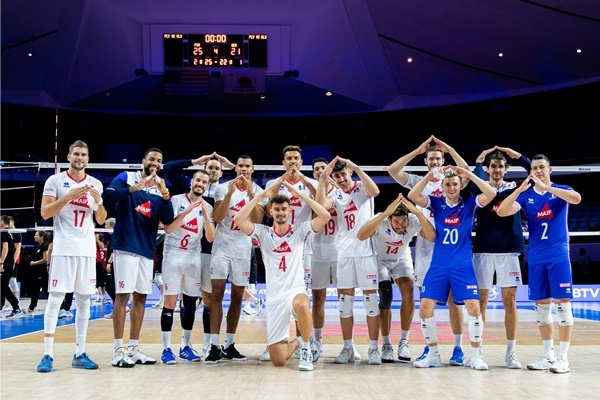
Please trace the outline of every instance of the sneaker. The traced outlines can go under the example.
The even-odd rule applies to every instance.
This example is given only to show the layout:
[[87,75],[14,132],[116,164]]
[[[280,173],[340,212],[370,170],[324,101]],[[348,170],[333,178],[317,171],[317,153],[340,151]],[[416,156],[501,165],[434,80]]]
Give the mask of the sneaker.
[[222,346],[221,350],[223,354],[222,353],[222,358],[225,360],[236,361],[246,361],[247,357],[239,353],[237,349],[236,349],[234,345],[236,343],[232,343],[228,346],[230,347],[225,348]]
[[149,365],[154,364],[158,361],[157,360],[146,355],[139,349],[139,346],[135,345],[137,346],[132,346],[130,349],[128,346],[128,356],[131,360],[137,364],[145,364]]
[[390,344],[383,344],[381,350],[381,361],[384,363],[393,363],[394,361],[393,346]]
[[47,372],[51,372],[53,368],[53,358],[48,355],[44,355],[37,367],[37,372],[43,373]]
[[461,347],[457,346],[455,346],[453,352],[453,354],[448,363],[452,366],[463,366],[464,364],[464,353]]
[[3,306],[2,311],[11,311],[12,309],[12,307],[10,303],[6,302],[4,308]]
[[260,361],[271,361],[270,354],[268,346],[267,346],[265,350],[260,356]]
[[160,302],[158,302],[154,304],[151,307],[151,308],[156,309],[161,309],[163,308],[163,304]]
[[222,358],[222,354],[221,350],[219,346],[213,345],[211,345],[210,350],[208,354],[204,359],[204,363],[209,364],[216,364]]
[[111,303],[111,299],[107,296],[103,299],[103,305],[106,305]]
[[343,347],[343,348],[339,356],[338,356],[334,359],[334,363],[337,364],[347,364],[350,362],[354,362],[355,360],[355,354],[353,350],[353,347]]
[[104,317],[106,319],[113,319],[113,315],[112,312],[108,314],[105,314]]
[[433,353],[427,352],[427,354],[421,359],[416,360],[412,365],[418,368],[440,367],[442,366],[440,354],[438,353]]
[[189,362],[198,362],[202,359],[201,358],[194,349],[190,346],[185,346],[184,348],[180,348],[179,355],[179,359],[188,361]]
[[310,349],[304,348],[302,349],[301,350],[301,356],[299,366],[299,370],[302,371],[312,371],[313,369],[313,361],[312,352]]
[[208,355],[210,351],[211,347],[211,343],[209,342],[204,342],[202,348],[202,357],[206,358]]
[[35,311],[30,309],[28,309],[25,311],[26,315],[31,316],[35,316]]
[[488,366],[484,361],[482,356],[473,356],[466,362],[466,367],[469,367],[476,370],[488,370]]
[[8,318],[16,318],[25,315],[25,311],[24,311],[20,309],[15,310],[13,309],[10,314],[5,317]]
[[258,313],[250,306],[250,302],[246,302],[244,307],[243,308],[243,312],[247,315],[254,315]]
[[368,364],[371,365],[381,365],[382,363],[381,357],[379,351],[377,347],[369,347],[368,354]]
[[164,349],[161,356],[161,360],[162,364],[170,365],[178,363],[177,362],[171,348],[167,348],[165,349]]
[[293,356],[293,358],[298,359],[302,358],[301,357],[300,351],[300,347],[299,347],[294,351]]
[[416,360],[416,361],[420,361],[424,359],[428,355],[429,351],[429,347],[426,345],[424,348],[423,352]]
[[570,366],[568,361],[565,357],[564,359],[560,354],[558,356],[552,365],[548,370],[553,373],[560,374],[569,373],[570,371]]
[[527,365],[527,369],[532,370],[548,370],[553,364],[555,360],[551,358],[544,354],[543,356],[539,358],[534,362],[530,364]]
[[[411,358],[410,351],[410,345],[408,341],[406,340],[401,340],[399,344],[398,345],[398,359],[402,362],[410,362]],[[422,357],[427,354],[424,351],[424,354]],[[428,353],[428,347],[426,347],[427,351]]]
[[361,360],[361,356],[358,351],[354,342],[353,342],[352,346],[354,354],[354,358],[356,361],[360,361]]
[[313,339],[311,335],[309,342],[312,358],[312,362],[317,362],[320,357],[321,353],[321,345]]
[[[262,299],[258,299],[254,301],[256,312],[256,316],[259,316],[263,308],[264,300]],[[317,360],[312,360],[315,361]]]
[[73,318],[73,315],[70,310],[66,310],[68,311],[65,311],[65,317],[63,318]]
[[124,347],[120,347],[114,351],[113,357],[111,362],[112,366],[123,368],[129,368],[134,367],[136,363],[129,357]]
[[90,359],[86,353],[82,353],[79,357],[74,355],[74,357],[72,361],[72,366],[73,368],[84,369],[98,369],[98,364],[94,362]]
[[514,351],[509,353],[506,356],[505,363],[507,368],[512,369],[522,369],[522,365],[518,359],[517,358]]

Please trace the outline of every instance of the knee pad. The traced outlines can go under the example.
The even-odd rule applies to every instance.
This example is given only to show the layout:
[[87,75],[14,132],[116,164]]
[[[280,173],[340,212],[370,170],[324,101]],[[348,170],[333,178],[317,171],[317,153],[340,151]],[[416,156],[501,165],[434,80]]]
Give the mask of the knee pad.
[[172,330],[173,316],[174,310],[163,307],[161,314],[161,331],[164,332],[169,332]]
[[339,302],[339,306],[340,318],[349,318],[353,316],[354,296],[342,294],[340,296]]
[[90,295],[77,294],[75,297],[77,306],[77,314],[76,318],[89,319],[91,314],[90,307],[91,304]]
[[389,280],[385,280],[387,281],[379,282],[379,294],[380,292],[379,309],[382,310],[390,310],[393,299],[392,282]]
[[9,287],[12,292],[18,292],[19,290],[18,282],[16,277],[11,277],[9,281]]
[[421,327],[422,331],[425,341],[428,345],[433,343],[437,343],[438,340],[437,335],[437,327],[435,317],[429,317],[431,318],[421,319]]
[[536,319],[538,326],[544,326],[552,323],[553,322],[551,314],[552,306],[551,304],[535,304],[534,309],[535,309]]
[[468,316],[468,330],[471,343],[472,341],[477,343],[481,342],[484,328],[484,323],[482,319],[481,315],[476,317]]
[[378,305],[378,302],[377,295],[374,293],[370,294],[365,294],[363,298],[364,306],[365,306],[366,314],[369,317],[376,317],[380,313]]
[[162,273],[155,273],[154,278],[154,280],[153,280],[157,287],[161,288],[163,286]]
[[196,302],[197,298],[183,294],[183,307],[180,318],[181,318],[181,323],[182,329],[187,330],[192,330],[195,319],[196,306]]
[[574,323],[573,318],[572,310],[572,306],[570,302],[561,303],[556,305],[558,324],[560,326],[573,326]]

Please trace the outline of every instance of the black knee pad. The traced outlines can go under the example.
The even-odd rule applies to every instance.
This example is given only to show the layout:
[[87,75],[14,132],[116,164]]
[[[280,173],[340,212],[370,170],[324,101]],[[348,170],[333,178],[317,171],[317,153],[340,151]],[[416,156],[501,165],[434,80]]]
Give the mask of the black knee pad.
[[380,310],[389,310],[391,307],[393,299],[393,291],[392,293],[393,288],[391,279],[385,281],[379,282],[379,292],[380,296],[379,307]]

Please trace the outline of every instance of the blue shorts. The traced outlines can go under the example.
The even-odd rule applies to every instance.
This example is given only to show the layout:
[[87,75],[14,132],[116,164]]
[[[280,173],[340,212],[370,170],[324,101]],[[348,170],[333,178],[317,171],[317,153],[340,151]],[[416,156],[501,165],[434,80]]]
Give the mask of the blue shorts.
[[541,300],[549,298],[561,299],[566,298],[573,298],[572,287],[572,280],[571,265],[569,260],[545,263],[528,265],[529,300]]
[[420,297],[436,300],[438,305],[445,305],[451,289],[453,297],[453,302],[457,304],[464,304],[464,300],[479,300],[478,284],[472,264],[468,265],[447,267],[448,266],[436,266],[432,265],[425,276]]

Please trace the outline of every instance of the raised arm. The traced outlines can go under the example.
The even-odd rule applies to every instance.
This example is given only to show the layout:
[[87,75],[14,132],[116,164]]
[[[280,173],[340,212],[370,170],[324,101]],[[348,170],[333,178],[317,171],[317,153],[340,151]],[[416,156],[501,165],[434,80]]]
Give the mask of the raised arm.
[[449,166],[449,168],[455,171],[462,180],[470,180],[478,187],[481,192],[478,197],[479,204],[483,207],[489,204],[495,197],[497,193],[495,188],[482,179],[476,176],[474,173],[467,169],[456,166]]
[[402,198],[402,194],[399,194],[397,198],[388,205],[385,211],[376,215],[372,218],[360,228],[356,235],[359,240],[363,241],[374,235],[376,231],[378,226],[387,218],[392,215],[401,203]]
[[351,171],[355,172],[363,184],[365,188],[367,194],[372,197],[376,197],[380,192],[380,191],[377,185],[368,174],[367,174],[357,165],[348,159],[346,159],[339,157],[335,157],[340,161],[345,163]]
[[422,237],[431,242],[435,241],[436,232],[435,228],[431,223],[413,203],[409,200],[403,197],[401,199],[401,204],[403,205],[412,213],[418,218],[421,225],[421,229],[420,233]]
[[259,204],[262,199],[269,198],[276,193],[279,189],[281,182],[278,182],[257,194],[235,214],[233,219],[235,224],[239,227],[242,232],[249,236],[254,232],[254,224],[249,218],[252,211]]
[[432,169],[421,179],[415,185],[408,193],[408,198],[417,205],[423,207],[427,207],[429,201],[428,197],[423,194],[423,190],[424,190],[428,182],[433,178],[433,174],[434,170]]
[[191,203],[182,211],[177,215],[171,223],[167,224],[163,223],[165,234],[169,234],[176,230],[177,228],[183,221],[186,216],[197,207],[201,205],[203,199],[200,199]]
[[285,181],[283,181],[283,184],[294,196],[299,198],[307,204],[313,211],[314,218],[311,221],[311,226],[314,232],[320,231],[330,219],[330,213],[321,205],[316,201],[310,198],[304,194],[298,191],[296,188]]
[[401,157],[393,163],[387,168],[388,172],[392,178],[398,182],[399,184],[404,186],[408,180],[408,173],[404,169],[408,163],[414,159],[417,155],[424,154],[426,150],[430,147],[430,144],[434,137],[432,134],[427,140],[414,150],[407,154]]

